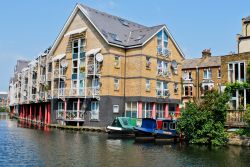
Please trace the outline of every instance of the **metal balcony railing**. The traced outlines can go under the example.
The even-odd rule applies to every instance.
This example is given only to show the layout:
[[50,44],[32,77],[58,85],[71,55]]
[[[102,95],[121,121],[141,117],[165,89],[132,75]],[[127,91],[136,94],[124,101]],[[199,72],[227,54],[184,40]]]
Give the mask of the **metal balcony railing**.
[[66,97],[71,96],[69,97],[75,96],[75,97],[79,96],[94,97],[99,97],[100,95],[100,88],[98,87],[87,87],[86,89],[84,88],[66,88],[54,89],[53,94],[54,97]]
[[79,116],[76,115],[78,115],[77,112],[78,114],[77,110],[66,110],[65,115],[64,117],[64,110],[56,110],[56,119],[67,120],[73,121],[76,120],[76,121],[79,120],[84,120],[84,112],[86,111],[80,110],[79,112]]

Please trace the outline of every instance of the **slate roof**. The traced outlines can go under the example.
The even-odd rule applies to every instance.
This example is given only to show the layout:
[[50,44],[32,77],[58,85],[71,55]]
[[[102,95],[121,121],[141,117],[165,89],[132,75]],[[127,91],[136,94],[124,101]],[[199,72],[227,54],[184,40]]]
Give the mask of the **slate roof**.
[[[151,27],[147,27],[143,25],[124,19],[120,17],[111,15],[86,6],[82,4],[79,5],[84,9],[83,11],[89,18],[106,39],[108,42],[128,47],[131,46],[142,44],[155,34],[158,31],[166,25],[160,25]],[[117,39],[113,37],[115,37],[116,35]]]
[[184,60],[182,67],[182,69],[189,69],[198,67],[199,68],[213,67],[220,66],[221,64],[221,57],[219,56],[213,56],[205,58],[188,59]]
[[17,60],[17,63],[14,70],[15,73],[20,73],[21,72],[23,68],[27,67],[30,62],[31,61],[25,60]]

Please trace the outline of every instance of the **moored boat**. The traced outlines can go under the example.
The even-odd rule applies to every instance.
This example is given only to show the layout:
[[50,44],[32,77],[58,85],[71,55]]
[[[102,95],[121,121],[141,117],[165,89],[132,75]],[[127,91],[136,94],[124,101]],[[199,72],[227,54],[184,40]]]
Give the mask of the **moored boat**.
[[177,127],[177,120],[173,119],[164,119],[160,120],[157,120],[157,128],[154,133],[155,135],[155,140],[158,141],[160,140],[177,141],[177,140],[179,137],[179,135],[176,129]]
[[155,119],[149,118],[143,118],[142,121],[141,127],[134,127],[135,139],[136,141],[141,140],[154,140],[154,133],[157,127],[157,124]]
[[136,125],[136,120],[135,118],[123,117],[116,117],[110,126],[107,126],[107,130],[109,135],[109,137],[113,138],[128,137],[134,137],[134,134],[133,129]]

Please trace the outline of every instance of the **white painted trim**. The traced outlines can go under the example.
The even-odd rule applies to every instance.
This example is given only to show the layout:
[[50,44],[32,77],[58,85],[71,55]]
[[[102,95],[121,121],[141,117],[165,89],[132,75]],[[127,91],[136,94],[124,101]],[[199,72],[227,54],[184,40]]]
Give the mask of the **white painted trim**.
[[66,54],[61,54],[54,56],[52,59],[52,61],[60,60],[66,56]]
[[69,36],[74,34],[78,34],[86,31],[87,29],[87,27],[83,27],[85,28],[81,28],[70,31],[64,35],[64,37]]

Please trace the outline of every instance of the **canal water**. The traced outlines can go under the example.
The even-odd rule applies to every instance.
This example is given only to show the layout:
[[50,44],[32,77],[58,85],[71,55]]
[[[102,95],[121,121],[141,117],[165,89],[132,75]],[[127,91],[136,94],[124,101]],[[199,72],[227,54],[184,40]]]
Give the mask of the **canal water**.
[[246,148],[234,146],[219,148],[212,148],[204,146],[191,146],[176,144],[134,143],[134,140],[120,140],[108,139],[106,134],[91,132],[86,132],[66,131],[54,129],[44,129],[40,127],[33,128],[29,125],[18,123],[18,121],[5,119],[0,121],[0,166],[46,166],[50,167],[57,166],[86,166],[93,167],[97,166],[104,167],[131,167],[129,166],[142,167],[146,166],[153,167],[180,167],[185,166],[189,167],[198,166],[209,166],[213,167],[220,166],[233,167],[250,166],[250,148]]

